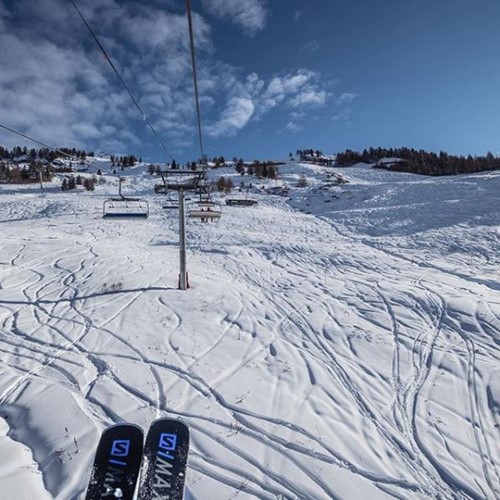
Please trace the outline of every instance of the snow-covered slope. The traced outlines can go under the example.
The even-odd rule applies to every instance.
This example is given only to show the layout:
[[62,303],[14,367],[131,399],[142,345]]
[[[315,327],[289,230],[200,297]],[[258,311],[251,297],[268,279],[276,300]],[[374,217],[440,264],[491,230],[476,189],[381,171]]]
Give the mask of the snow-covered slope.
[[[178,225],[175,211],[162,211],[162,198],[151,191],[156,179],[141,169],[130,170],[123,191],[148,198],[151,214],[147,220],[102,220],[102,205],[106,195],[118,191],[115,178],[91,193],[61,192],[59,188],[0,187],[0,499],[82,498],[99,433],[112,422],[130,421],[146,427],[158,416],[179,417],[193,429],[187,481],[188,495],[195,499],[264,498],[500,498],[500,230],[500,173],[433,179],[357,166],[340,172],[350,183],[334,187],[324,168],[290,163],[280,168],[280,181],[254,181],[256,207],[226,207],[219,223],[188,222],[188,267],[191,290],[178,291]],[[267,195],[261,186],[289,185],[290,198]],[[296,188],[302,175],[308,186]],[[230,174],[220,169],[214,175]]]

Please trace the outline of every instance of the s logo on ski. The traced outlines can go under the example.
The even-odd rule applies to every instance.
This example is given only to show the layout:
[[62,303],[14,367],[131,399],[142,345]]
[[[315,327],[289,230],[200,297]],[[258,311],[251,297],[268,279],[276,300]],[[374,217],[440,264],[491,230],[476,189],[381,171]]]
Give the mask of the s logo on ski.
[[169,433],[161,433],[159,441],[159,450],[158,454],[161,454],[161,452],[170,451],[175,451],[177,444],[177,434]]
[[114,440],[112,444],[109,462],[113,464],[121,465],[126,466],[128,462],[126,462],[112,457],[124,458],[128,457],[130,449],[130,440]]

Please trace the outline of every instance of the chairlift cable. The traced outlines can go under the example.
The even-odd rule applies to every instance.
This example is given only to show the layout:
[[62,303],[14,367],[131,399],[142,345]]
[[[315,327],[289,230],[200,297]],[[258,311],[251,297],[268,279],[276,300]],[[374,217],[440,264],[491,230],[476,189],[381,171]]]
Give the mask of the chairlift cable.
[[197,119],[199,142],[202,161],[203,161],[204,156],[202,134],[201,117],[199,99],[198,83],[197,74],[195,52],[194,41],[193,28],[191,6],[191,0],[186,0],[186,5],[188,21],[190,42],[190,47],[192,67],[193,79],[196,107]]
[[8,131],[18,135],[31,141],[37,144],[49,149],[62,155],[71,158],[73,158],[73,156],[58,149],[50,146],[31,137],[18,131],[11,128],[2,124],[0,124],[0,128],[2,128]]
[[173,160],[173,157],[167,149],[143,109],[135,98],[124,80],[101,43],[93,30],[74,1],[75,0],[69,0],[74,7],[76,11],[95,41],[107,61],[110,65],[119,80],[129,95],[132,101],[140,113],[144,121],[146,121],[148,126],[159,142],[159,144],[170,159]]

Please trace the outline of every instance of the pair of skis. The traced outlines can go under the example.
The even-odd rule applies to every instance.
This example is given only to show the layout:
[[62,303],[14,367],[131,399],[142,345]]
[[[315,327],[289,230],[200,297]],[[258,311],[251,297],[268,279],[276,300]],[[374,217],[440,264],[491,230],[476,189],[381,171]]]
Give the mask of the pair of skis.
[[150,427],[144,444],[144,432],[139,426],[124,423],[111,426],[104,431],[98,445],[87,493],[86,500],[114,499],[133,500],[137,481],[140,476],[137,500],[152,500],[156,499],[183,500],[184,486],[189,446],[189,429],[180,421],[168,419],[160,419],[153,422]]

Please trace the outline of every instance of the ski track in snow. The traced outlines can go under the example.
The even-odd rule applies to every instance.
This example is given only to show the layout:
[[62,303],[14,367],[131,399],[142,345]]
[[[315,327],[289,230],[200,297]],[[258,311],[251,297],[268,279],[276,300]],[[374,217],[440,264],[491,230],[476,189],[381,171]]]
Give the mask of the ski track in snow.
[[[99,212],[105,194],[43,192],[29,187],[12,196],[0,196],[2,239],[0,246],[0,416],[2,420],[0,451],[8,449],[18,467],[14,472],[0,468],[0,491],[12,492],[15,484],[26,481],[26,497],[65,499],[83,497],[99,431],[113,422],[130,421],[146,427],[159,416],[181,417],[192,429],[192,447],[186,484],[190,498],[491,498],[500,498],[500,294],[498,205],[491,194],[500,188],[500,173],[445,179],[430,179],[357,167],[344,171],[351,184],[324,190],[325,170],[315,166],[289,165],[282,168],[282,178],[292,184],[305,172],[309,187],[293,190],[290,199],[259,194],[256,208],[227,207],[219,224],[188,223],[188,266],[192,289],[178,292],[177,222],[174,211],[161,212],[161,199],[151,194],[152,178],[139,173],[131,174],[138,192],[147,196],[152,210],[148,221],[101,220]],[[113,184],[99,189],[113,191]]]

